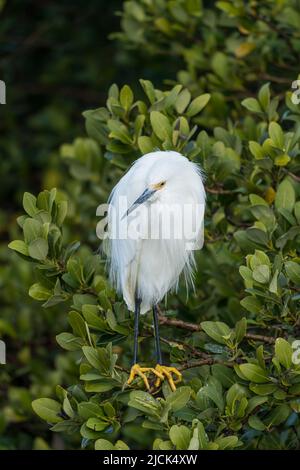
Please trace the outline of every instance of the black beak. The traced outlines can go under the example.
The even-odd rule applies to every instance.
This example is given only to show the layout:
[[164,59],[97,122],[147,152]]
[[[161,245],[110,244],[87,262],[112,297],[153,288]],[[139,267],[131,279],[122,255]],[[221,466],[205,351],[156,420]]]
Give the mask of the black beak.
[[129,215],[130,213],[136,209],[136,207],[148,200],[155,192],[155,190],[151,190],[147,188],[136,200],[126,212],[123,216],[122,219]]

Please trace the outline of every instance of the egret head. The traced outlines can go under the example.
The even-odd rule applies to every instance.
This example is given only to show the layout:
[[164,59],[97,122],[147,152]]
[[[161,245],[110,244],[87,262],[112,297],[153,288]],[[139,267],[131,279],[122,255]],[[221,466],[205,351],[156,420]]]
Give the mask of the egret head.
[[[162,201],[170,203],[173,202],[184,201],[186,192],[194,189],[192,188],[199,185],[199,168],[185,157],[175,152],[156,152],[166,154],[163,160],[154,161],[150,167],[145,168],[146,173],[144,176],[144,190],[129,208],[124,216],[128,215],[132,212],[139,206],[147,202]],[[139,168],[140,172],[143,169]]]

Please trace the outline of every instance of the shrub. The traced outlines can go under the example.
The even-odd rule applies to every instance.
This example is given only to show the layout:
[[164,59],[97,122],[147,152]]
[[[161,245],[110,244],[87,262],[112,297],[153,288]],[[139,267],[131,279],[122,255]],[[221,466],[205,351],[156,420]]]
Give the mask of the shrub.
[[[263,6],[233,2],[217,2],[216,7],[200,10],[198,2],[184,0],[180,2],[124,2],[123,31],[117,36],[132,47],[144,47],[154,55],[166,49],[181,58],[186,69],[178,73],[178,82],[159,91],[150,80],[140,80],[143,97],[137,87],[111,85],[105,106],[84,112],[88,136],[63,145],[60,151],[62,160],[70,170],[63,188],[34,195],[25,192],[23,204],[26,214],[17,219],[24,235],[9,246],[35,267],[36,279],[28,294],[47,309],[55,309],[68,318],[69,327],[55,337],[76,370],[72,381],[64,378],[56,390],[56,397],[35,399],[32,406],[35,412],[57,432],[81,438],[81,446],[102,449],[152,448],[157,449],[274,449],[299,447],[300,369],[295,341],[299,338],[299,291],[300,285],[299,242],[300,228],[299,149],[300,107],[292,102],[289,87],[294,77],[295,58],[289,52],[300,48],[294,20],[296,13],[294,2],[276,2]],[[95,208],[106,200],[111,189],[134,159],[156,148],[177,150],[202,165],[206,175],[207,202],[204,249],[196,255],[198,268],[194,292],[187,301],[183,285],[168,301],[160,316],[164,357],[183,372],[184,381],[174,393],[165,382],[159,392],[147,393],[139,381],[130,387],[126,385],[131,358],[133,319],[107,282],[103,258],[94,252],[97,248]],[[150,317],[144,316],[141,328],[141,359],[149,364],[153,339]]]

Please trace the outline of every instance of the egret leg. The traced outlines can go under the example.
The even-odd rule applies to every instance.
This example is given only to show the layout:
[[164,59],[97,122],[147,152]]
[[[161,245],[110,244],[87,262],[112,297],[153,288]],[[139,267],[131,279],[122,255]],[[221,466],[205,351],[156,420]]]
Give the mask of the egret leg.
[[160,344],[159,329],[158,314],[158,310],[156,305],[154,305],[153,308],[153,319],[154,323],[155,339],[156,354],[157,360],[157,364],[162,364],[162,357]]
[[137,296],[135,302],[134,322],[134,346],[133,361],[133,365],[137,363],[138,349],[138,344],[139,324],[140,310],[141,302],[141,298],[140,300]]
[[151,367],[142,367],[137,363],[138,357],[138,345],[139,323],[140,312],[141,300],[136,298],[135,304],[134,331],[134,342],[133,363],[127,383],[129,386],[133,382],[136,376],[140,377],[143,381],[147,389],[150,390],[150,386],[146,374],[147,372],[151,372],[159,378],[163,379],[163,375],[156,371]]
[[[156,387],[159,387],[165,378],[168,380],[171,390],[174,391],[176,390],[176,384],[182,380],[182,375],[175,367],[171,367],[162,365],[162,357],[160,345],[159,331],[158,314],[158,310],[156,304],[153,308],[153,313],[155,336],[155,340],[157,360],[157,364],[155,368],[155,372],[154,372],[157,377],[155,384]],[[177,378],[173,378],[173,374],[175,377]]]

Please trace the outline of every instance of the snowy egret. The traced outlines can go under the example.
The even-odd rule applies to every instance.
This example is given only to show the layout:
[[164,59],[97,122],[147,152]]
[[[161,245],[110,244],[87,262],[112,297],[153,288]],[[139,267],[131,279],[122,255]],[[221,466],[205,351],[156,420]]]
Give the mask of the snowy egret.
[[[133,363],[128,381],[129,385],[137,375],[142,378],[147,389],[150,389],[146,372],[153,373],[156,378],[155,386],[159,386],[164,379],[168,380],[172,390],[176,389],[176,383],[181,380],[181,374],[176,368],[163,365],[160,346],[157,305],[170,290],[176,290],[179,277],[183,272],[187,287],[193,283],[194,259],[194,250],[203,247],[203,234],[205,194],[201,169],[181,154],[173,151],[157,151],[145,155],[138,159],[116,185],[109,198],[108,220],[108,235],[106,249],[108,257],[110,281],[123,296],[129,310],[134,312],[134,346]],[[153,308],[153,315],[157,363],[156,367],[141,367],[138,363],[138,350],[139,316]],[[121,227],[126,223],[126,235],[120,235]]]

